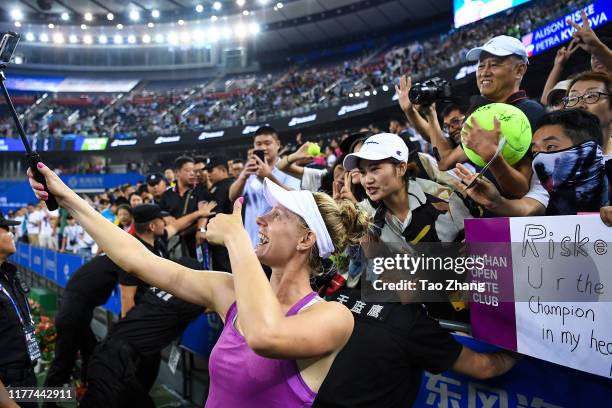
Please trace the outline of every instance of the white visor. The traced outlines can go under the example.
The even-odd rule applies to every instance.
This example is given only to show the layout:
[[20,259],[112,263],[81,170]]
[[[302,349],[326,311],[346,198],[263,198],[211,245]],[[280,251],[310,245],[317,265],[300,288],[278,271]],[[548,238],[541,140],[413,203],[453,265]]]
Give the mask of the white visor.
[[273,182],[265,177],[263,191],[264,197],[268,204],[272,207],[279,204],[303,218],[309,229],[313,231],[316,237],[316,242],[320,257],[324,259],[328,258],[334,251],[334,246],[321,214],[318,208],[311,192],[306,190],[296,191],[288,191]]

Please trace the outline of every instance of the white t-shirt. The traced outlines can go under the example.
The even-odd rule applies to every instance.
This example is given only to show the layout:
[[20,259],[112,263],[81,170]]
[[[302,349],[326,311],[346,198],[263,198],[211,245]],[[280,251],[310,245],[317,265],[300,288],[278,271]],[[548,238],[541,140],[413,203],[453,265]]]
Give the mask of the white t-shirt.
[[22,235],[23,231],[23,225],[25,218],[23,215],[19,215],[21,216],[16,216],[12,219],[15,221],[17,221],[21,223],[19,225],[15,227],[15,235],[18,240]]
[[40,232],[40,224],[42,221],[44,215],[43,215],[42,211],[36,210],[34,211],[28,215],[27,228],[27,232],[29,235],[32,234],[39,234]]
[[530,191],[524,196],[530,198],[539,202],[546,208],[548,204],[550,197],[548,192],[542,185],[538,177],[534,173],[531,178],[530,185]]
[[40,232],[39,234],[42,235],[46,236],[50,236],[52,235],[51,214],[45,211],[41,211],[42,213]]
[[301,181],[301,189],[306,190],[313,192],[317,192],[321,186],[323,177],[328,174],[328,169],[319,169],[304,167],[303,171],[304,170]]
[[83,247],[83,237],[84,229],[79,225],[67,225],[64,229],[64,236],[66,240],[65,251],[75,252],[79,250],[79,249]]

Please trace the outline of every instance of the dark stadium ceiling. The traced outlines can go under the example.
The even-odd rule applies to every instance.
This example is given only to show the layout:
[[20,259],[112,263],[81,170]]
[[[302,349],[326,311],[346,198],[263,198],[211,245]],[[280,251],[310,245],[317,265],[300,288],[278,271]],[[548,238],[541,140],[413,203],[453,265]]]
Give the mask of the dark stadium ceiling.
[[[20,27],[43,28],[51,22],[56,29],[68,29],[84,24],[92,28],[112,27],[121,23],[127,28],[137,29],[146,27],[146,23],[154,23],[156,28],[170,25],[187,23],[207,25],[213,24],[213,20],[225,21],[246,20],[257,23],[261,28],[257,42],[273,49],[324,42],[330,40],[369,32],[385,30],[403,23],[408,27],[413,23],[420,24],[435,17],[450,17],[452,0],[285,0],[281,2],[277,0],[204,0],[200,1],[182,0],[143,0],[133,1],[107,0],[2,0],[0,7],[0,21],[13,23],[19,17]],[[152,16],[154,9],[160,14],[156,17]],[[130,18],[130,12],[134,18],[137,11],[139,19]],[[107,18],[108,13],[112,13],[112,21]]]

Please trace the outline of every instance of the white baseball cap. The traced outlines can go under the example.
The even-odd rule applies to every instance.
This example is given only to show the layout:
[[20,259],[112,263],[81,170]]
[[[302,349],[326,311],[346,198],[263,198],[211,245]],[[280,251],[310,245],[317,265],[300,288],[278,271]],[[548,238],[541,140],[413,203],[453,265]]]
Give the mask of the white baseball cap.
[[348,171],[357,168],[359,160],[362,159],[377,161],[391,158],[401,162],[407,162],[409,153],[408,147],[402,138],[395,134],[389,133],[380,133],[367,138],[364,142],[359,152],[348,154],[343,162],[344,168]]
[[502,57],[513,55],[520,57],[525,63],[528,63],[528,56],[526,48],[522,42],[516,38],[509,36],[501,35],[493,38],[486,42],[483,46],[474,48],[468,51],[465,58],[469,61],[478,61],[482,52],[485,52],[495,56]]

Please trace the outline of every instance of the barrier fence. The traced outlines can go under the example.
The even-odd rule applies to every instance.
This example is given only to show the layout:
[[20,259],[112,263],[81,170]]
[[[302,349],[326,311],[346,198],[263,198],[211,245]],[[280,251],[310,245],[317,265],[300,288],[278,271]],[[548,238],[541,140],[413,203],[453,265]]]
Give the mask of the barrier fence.
[[[486,381],[477,380],[449,371],[435,375],[426,372],[422,380],[420,393],[414,408],[550,408],[593,407],[605,406],[612,398],[612,380],[527,356],[523,356],[512,370],[505,375]],[[85,262],[83,257],[33,246],[23,243],[17,243],[17,251],[11,261],[52,282],[64,288],[70,277]],[[216,314],[203,314],[187,327],[180,340],[181,347],[188,352],[207,359],[218,337],[222,323]],[[464,335],[455,335],[456,340],[477,351],[486,352],[499,350],[499,348]],[[118,314],[120,310],[120,296],[117,288],[103,307],[112,313]],[[188,360],[193,360],[192,356],[188,356]]]

